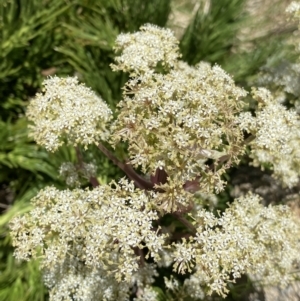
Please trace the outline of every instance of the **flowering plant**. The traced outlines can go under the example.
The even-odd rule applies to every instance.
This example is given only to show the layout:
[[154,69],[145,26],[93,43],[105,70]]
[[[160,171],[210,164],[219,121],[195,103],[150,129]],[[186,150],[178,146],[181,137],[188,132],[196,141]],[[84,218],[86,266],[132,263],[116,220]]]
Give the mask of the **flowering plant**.
[[[219,66],[211,66],[204,62],[193,67],[180,60],[178,42],[170,30],[151,25],[143,25],[138,33],[118,35],[115,48],[118,54],[111,69],[120,70],[130,73],[116,118],[103,100],[75,78],[50,78],[45,81],[45,91],[32,100],[26,113],[31,123],[31,133],[36,142],[53,152],[65,143],[76,147],[79,161],[78,167],[65,162],[60,171],[75,188],[61,191],[53,187],[44,188],[32,201],[33,209],[27,215],[17,217],[10,223],[16,257],[22,259],[39,258],[44,272],[44,281],[50,289],[50,300],[158,300],[160,293],[154,283],[162,269],[172,267],[171,276],[163,278],[169,299],[183,300],[187,298],[203,299],[215,292],[224,297],[228,292],[228,285],[245,274],[261,283],[287,285],[294,279],[299,264],[300,224],[286,205],[263,207],[260,197],[250,193],[237,199],[221,214],[202,204],[201,199],[221,192],[227,184],[224,177],[228,169],[239,164],[242,157],[249,153],[255,165],[272,163],[275,177],[290,188],[298,182],[300,158],[298,153],[299,137],[297,133],[299,118],[294,110],[288,110],[274,100],[265,88],[254,89],[252,94],[258,105],[256,113],[245,112],[246,91],[236,85],[231,77]],[[94,144],[128,176],[104,185],[99,184],[94,166],[81,161],[79,147],[87,149]],[[120,161],[111,150],[126,142],[129,159],[125,162]],[[80,189],[80,176],[89,179],[94,189]]]

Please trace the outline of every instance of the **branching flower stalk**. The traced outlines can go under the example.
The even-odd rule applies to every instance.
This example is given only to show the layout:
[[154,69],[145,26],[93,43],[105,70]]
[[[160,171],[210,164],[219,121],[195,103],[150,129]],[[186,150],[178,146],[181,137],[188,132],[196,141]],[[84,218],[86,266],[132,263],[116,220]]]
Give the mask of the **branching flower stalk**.
[[[86,168],[78,146],[96,145],[100,151],[126,174],[129,180],[124,178],[101,186],[96,178],[86,173],[94,189],[57,190],[53,187],[44,188],[32,201],[34,208],[30,213],[15,218],[10,225],[16,257],[20,259],[40,258],[46,285],[50,288],[50,300],[129,300],[133,294],[135,300],[157,300],[158,295],[153,286],[159,267],[174,267],[169,279],[165,277],[165,285],[169,291],[180,292],[181,297],[202,299],[214,293],[224,296],[228,293],[227,284],[246,274],[264,284],[288,285],[293,280],[299,264],[300,224],[286,206],[262,206],[260,197],[250,193],[236,200],[217,216],[197,203],[196,194],[218,194],[227,185],[222,177],[231,166],[237,166],[247,145],[256,164],[273,160],[275,174],[278,178],[285,173],[277,168],[278,158],[284,154],[293,162],[299,158],[291,145],[296,143],[294,132],[300,121],[295,112],[286,110],[274,101],[268,91],[262,89],[254,90],[253,94],[259,105],[255,116],[244,111],[245,90],[236,86],[232,78],[220,67],[201,63],[193,68],[180,60],[178,42],[170,30],[146,24],[137,33],[120,35],[116,42],[117,57],[111,69],[130,73],[130,78],[126,84],[116,120],[112,121],[112,113],[104,101],[75,78],[62,79],[55,77],[46,80],[44,93],[38,94],[28,107],[27,115],[31,123],[31,134],[39,144],[54,152],[64,143],[76,146],[80,170]],[[123,163],[105,146],[104,142],[115,148],[119,143],[127,142],[129,159]],[[78,179],[68,164],[62,170],[74,184]],[[183,283],[176,279],[177,273],[186,274]],[[293,170],[296,175],[288,184],[294,185],[300,170]],[[167,225],[164,220],[167,215],[174,221]],[[280,119],[280,126],[272,127]]]

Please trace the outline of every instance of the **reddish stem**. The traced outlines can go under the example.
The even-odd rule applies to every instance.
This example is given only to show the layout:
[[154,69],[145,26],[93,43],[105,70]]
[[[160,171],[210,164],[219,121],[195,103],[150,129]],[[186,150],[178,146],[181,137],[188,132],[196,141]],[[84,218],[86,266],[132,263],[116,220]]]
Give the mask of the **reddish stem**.
[[117,166],[133,181],[138,188],[146,190],[151,190],[155,187],[154,186],[150,181],[148,181],[138,174],[136,172],[132,167],[130,164],[125,164],[117,159],[105,146],[100,143],[99,143],[97,147],[101,150],[103,154],[107,157]]
[[91,177],[90,176],[89,181],[93,187],[94,188],[100,185],[100,184],[96,177]]

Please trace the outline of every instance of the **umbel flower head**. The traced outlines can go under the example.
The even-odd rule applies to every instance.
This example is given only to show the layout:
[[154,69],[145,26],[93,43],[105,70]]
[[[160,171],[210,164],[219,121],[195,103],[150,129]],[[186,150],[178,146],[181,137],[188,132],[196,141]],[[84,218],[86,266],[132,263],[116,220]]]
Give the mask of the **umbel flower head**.
[[212,213],[202,209],[198,211],[195,217],[197,228],[195,237],[176,245],[174,255],[175,265],[182,273],[194,266],[194,270],[190,278],[186,280],[184,285],[191,296],[198,298],[195,294],[200,287],[208,287],[208,293],[216,292],[225,297],[228,292],[227,283],[233,282],[243,274],[246,273],[262,284],[268,285],[273,284],[283,287],[292,281],[299,264],[300,230],[298,218],[292,214],[287,206],[275,206],[263,207],[259,195],[250,194],[235,200],[219,218]]
[[121,55],[115,58],[116,64],[112,64],[112,70],[122,70],[126,72],[130,72],[131,75],[134,75],[147,72],[156,67],[158,63],[167,69],[173,67],[177,62],[179,55],[178,41],[170,29],[164,29],[154,25],[148,24],[141,27],[139,32],[131,34],[120,34],[116,40],[115,51],[122,51]]
[[[238,125],[236,116],[242,110],[243,104],[241,100],[247,94],[245,90],[236,86],[232,78],[218,66],[213,67],[205,63],[192,67],[183,62],[177,62],[176,67],[166,74],[151,72],[136,77],[128,81],[124,95],[124,100],[119,103],[120,113],[112,128],[112,143],[116,144],[121,140],[128,142],[128,149],[132,165],[136,167],[141,166],[143,171],[154,175],[156,169],[164,169],[168,176],[170,181],[175,181],[178,187],[182,186],[186,181],[193,181],[197,176],[201,178],[201,192],[221,191],[224,184],[220,178],[221,174],[233,163],[237,163],[244,150],[243,141],[243,133]],[[213,166],[204,163],[210,159],[217,163]],[[227,162],[227,164],[218,164],[217,161]]]
[[45,92],[37,94],[35,98],[30,102],[26,114],[29,120],[34,123],[30,126],[31,131],[30,136],[32,136],[38,144],[43,146],[50,151],[54,151],[66,141],[67,143],[75,146],[79,144],[86,147],[101,140],[106,140],[108,136],[107,123],[112,117],[112,113],[105,102],[90,89],[79,83],[77,77],[60,78],[56,77],[51,77],[44,81]]
[[112,66],[113,70],[120,70],[130,73],[130,78],[125,87],[123,100],[119,103],[120,111],[118,116],[111,128],[112,135],[110,140],[113,146],[122,141],[127,142],[131,165],[137,168],[141,168],[143,172],[153,175],[159,170],[166,175],[167,181],[155,182],[156,187],[164,191],[157,199],[159,207],[167,211],[174,211],[180,207],[189,207],[191,195],[186,191],[197,190],[203,192],[220,192],[223,188],[225,183],[220,176],[234,163],[238,163],[240,155],[244,153],[243,133],[238,125],[237,116],[242,109],[243,105],[242,99],[247,95],[246,91],[236,86],[232,78],[219,66],[211,66],[206,63],[200,63],[195,68],[179,60],[178,42],[171,31],[149,24],[142,27],[140,32],[118,36],[116,50],[121,52]]
[[299,118],[294,110],[288,110],[274,99],[269,91],[263,88],[253,89],[253,98],[258,101],[259,105],[256,112],[256,116],[252,116],[250,112],[241,113],[239,117],[240,126],[247,132],[252,134],[255,138],[250,144],[252,148],[250,156],[254,159],[253,164],[257,166],[266,163],[272,164],[274,170],[273,174],[275,178],[280,179],[283,184],[291,188],[297,184],[299,180],[300,166],[300,152],[299,148],[300,138],[299,129],[300,123]]
[[[24,216],[16,218],[11,225],[14,244],[17,248],[15,254],[17,258],[27,260],[32,257],[42,259],[41,264],[44,270],[48,286],[52,289],[51,294],[60,296],[67,295],[72,296],[72,285],[78,295],[80,291],[81,280],[91,293],[91,297],[95,294],[105,295],[104,290],[110,286],[112,290],[111,297],[104,300],[123,300],[116,297],[118,293],[117,282],[127,281],[127,292],[130,285],[139,278],[142,284],[146,282],[140,279],[144,273],[149,279],[149,283],[155,273],[150,265],[143,263],[144,269],[140,269],[139,261],[142,250],[146,245],[149,251],[148,255],[157,260],[160,258],[159,253],[162,249],[166,238],[165,234],[158,235],[153,229],[152,222],[158,219],[158,215],[149,205],[148,199],[150,195],[141,190],[135,189],[134,184],[122,179],[117,183],[100,186],[92,190],[85,190],[79,189],[60,191],[52,187],[48,187],[40,192],[32,201],[35,208],[31,212]],[[98,278],[102,278],[101,283],[107,282],[105,287],[99,288]],[[101,300],[91,298],[76,300]],[[56,299],[51,300],[66,300],[61,297]]]

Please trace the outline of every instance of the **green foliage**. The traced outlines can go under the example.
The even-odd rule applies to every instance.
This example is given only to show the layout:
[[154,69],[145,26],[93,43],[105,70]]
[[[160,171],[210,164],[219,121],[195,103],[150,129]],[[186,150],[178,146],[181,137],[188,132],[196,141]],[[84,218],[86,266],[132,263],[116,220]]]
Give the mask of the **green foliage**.
[[56,156],[50,154],[33,143],[28,137],[27,121],[24,117],[19,119],[14,123],[0,121],[0,138],[2,142],[0,148],[0,179],[1,183],[6,182],[13,178],[16,173],[18,176],[11,184],[11,188],[14,188],[15,193],[19,193],[21,197],[23,191],[25,192],[28,185],[32,186],[32,184],[36,185],[37,181],[48,182],[57,181],[58,177],[57,171],[61,163],[65,161],[74,161],[74,153],[63,147]]
[[278,65],[283,59],[293,61],[295,62],[296,59],[293,46],[286,43],[287,35],[283,33],[278,35],[274,34],[267,37],[258,38],[252,41],[253,45],[253,51],[243,51],[229,55],[226,60],[222,61],[222,65],[227,72],[234,75],[235,80],[243,86],[250,87],[253,83],[258,75],[262,67],[271,62],[274,65]]
[[243,11],[246,0],[226,0],[220,1],[216,0],[212,0],[208,6],[209,1],[200,1],[201,4],[195,16],[187,28],[181,40],[181,49],[183,56],[183,60],[188,62],[190,64],[194,65],[202,60],[214,63],[224,61],[230,53],[231,49],[235,43],[237,33],[245,19]]
[[[286,42],[290,35],[294,27],[284,29],[269,33],[267,30],[262,34],[257,36],[249,31],[240,38],[242,27],[252,28],[257,21],[255,17],[250,17],[245,10],[246,0],[225,0],[223,1],[213,0],[211,1],[201,1],[198,9],[195,15],[186,29],[181,39],[180,46],[183,55],[182,59],[190,64],[194,65],[202,61],[219,64],[230,74],[234,76],[235,81],[244,87],[249,87],[253,81],[253,77],[257,75],[261,67],[272,61],[276,65],[284,58],[286,59],[295,60],[295,54],[293,50],[293,46]],[[261,26],[269,26],[262,22]]]
[[[59,24],[59,18],[67,11],[68,7],[64,1],[10,1],[2,0],[0,6],[0,79],[1,83],[0,88],[0,92],[2,96],[0,105],[1,107],[1,117],[4,121],[11,117],[17,118],[17,114],[23,111],[24,101],[35,94],[39,88],[44,77],[43,72],[49,68],[53,67],[57,67],[62,64],[61,56],[54,51],[55,46],[61,43],[63,37]],[[72,71],[69,68],[68,72]]]
[[34,301],[41,301],[45,300],[46,289],[44,287],[41,281],[42,276],[39,267],[38,262],[34,261],[31,261],[27,263],[17,263],[10,249],[6,249],[8,250],[4,250],[7,257],[1,257],[1,261],[5,262],[5,267],[2,262],[1,267],[2,272],[0,276],[0,300],[3,301],[11,300]]
[[39,265],[37,261],[23,262],[18,262],[13,255],[13,249],[7,231],[7,223],[17,214],[21,214],[29,211],[31,207],[28,201],[36,194],[38,189],[27,190],[27,193],[5,214],[0,217],[0,231],[2,238],[0,248],[0,268],[1,272],[0,277],[0,300],[3,301],[12,300],[33,301],[41,301],[45,300],[46,290],[41,280],[42,275],[39,269]]

